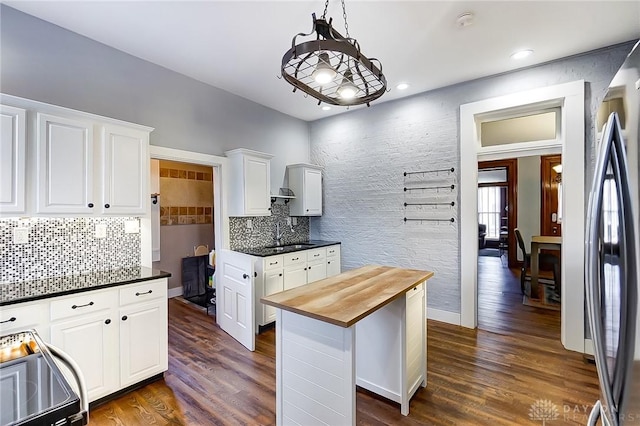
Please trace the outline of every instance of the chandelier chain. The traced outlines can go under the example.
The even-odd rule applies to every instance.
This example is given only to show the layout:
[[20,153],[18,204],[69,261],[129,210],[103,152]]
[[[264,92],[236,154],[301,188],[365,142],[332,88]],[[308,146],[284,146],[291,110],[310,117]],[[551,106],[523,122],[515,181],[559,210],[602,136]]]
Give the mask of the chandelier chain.
[[326,0],[325,3],[324,11],[322,17],[323,20],[326,19],[327,9],[328,11],[329,0]]
[[[345,4],[345,0],[342,0],[343,18],[344,18],[345,28],[346,38],[350,38],[349,33],[347,19],[346,9]],[[328,0],[327,0],[327,4],[328,2]]]

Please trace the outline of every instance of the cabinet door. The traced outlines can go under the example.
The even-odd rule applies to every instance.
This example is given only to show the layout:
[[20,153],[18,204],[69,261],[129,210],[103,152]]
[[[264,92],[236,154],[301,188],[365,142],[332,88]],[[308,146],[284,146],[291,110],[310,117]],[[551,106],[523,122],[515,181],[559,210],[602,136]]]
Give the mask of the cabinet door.
[[285,290],[287,290],[301,286],[306,285],[307,281],[307,272],[306,263],[299,265],[291,266],[284,269],[284,281],[283,285]]
[[[272,271],[265,273],[265,281],[264,279],[265,286],[264,295],[266,296],[277,293],[283,291],[284,287],[283,270],[279,270],[277,271]],[[276,317],[276,308],[272,306],[268,305],[264,305],[264,319],[263,324],[267,324],[275,321]]]
[[255,338],[254,279],[253,257],[244,254],[224,249],[220,249],[218,256],[217,263],[219,270],[216,274],[218,278],[216,285],[217,311],[217,321],[222,329],[252,352],[255,348]]
[[91,123],[77,120],[72,120],[38,113],[37,156],[38,165],[37,169],[38,177],[37,213],[89,213],[93,211],[94,199],[93,189],[94,181],[93,168],[93,127]]
[[326,276],[329,277],[337,275],[341,273],[341,267],[339,258],[328,258],[327,261],[326,272]]
[[0,105],[0,213],[25,213],[25,197],[26,135],[26,112],[22,109]]
[[[79,366],[86,383],[89,401],[93,401],[118,389],[118,320],[115,315],[116,311],[104,310],[99,312],[73,317],[72,319],[52,324],[51,329],[51,343],[66,352]],[[137,347],[141,352],[145,348]]]
[[254,215],[270,215],[270,160],[256,157],[246,156],[244,159],[244,171],[245,189],[244,193],[245,199],[245,214],[249,216]]
[[102,168],[103,172],[102,191],[102,213],[113,214],[144,214],[148,197],[147,190],[149,160],[148,155],[148,132],[111,125],[105,125],[102,129]]
[[131,305],[120,309],[119,319],[120,327],[120,387],[123,388],[167,370],[168,366],[168,342],[167,303],[166,299],[158,299],[151,302]]
[[322,173],[320,170],[312,169],[304,169],[304,191],[303,195],[304,199],[304,203],[305,215],[316,216],[322,215]]
[[307,283],[309,283],[324,279],[327,277],[327,265],[324,260],[320,262],[312,263],[308,264],[307,269]]

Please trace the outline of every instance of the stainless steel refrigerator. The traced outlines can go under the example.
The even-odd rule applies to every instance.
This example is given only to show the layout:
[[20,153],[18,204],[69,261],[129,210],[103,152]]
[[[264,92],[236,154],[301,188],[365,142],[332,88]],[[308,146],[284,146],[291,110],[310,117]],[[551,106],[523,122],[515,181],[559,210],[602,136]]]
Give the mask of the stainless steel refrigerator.
[[640,48],[637,43],[613,80],[599,112],[599,117],[607,117],[597,147],[596,165],[589,198],[586,235],[586,284],[587,306],[601,393],[600,400],[596,402],[589,418],[589,425],[596,424],[599,417],[606,426],[640,424],[640,327],[638,254],[639,210],[640,191],[638,178],[640,117]]

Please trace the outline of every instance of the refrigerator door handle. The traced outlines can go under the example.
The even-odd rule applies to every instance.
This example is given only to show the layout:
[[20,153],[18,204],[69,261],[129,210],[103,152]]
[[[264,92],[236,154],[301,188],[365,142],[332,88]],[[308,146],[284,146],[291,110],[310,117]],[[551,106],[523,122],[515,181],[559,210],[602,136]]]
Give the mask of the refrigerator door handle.
[[604,129],[599,149],[592,187],[589,199],[585,247],[585,286],[589,321],[591,329],[594,352],[602,396],[608,409],[614,408],[612,389],[612,384],[608,374],[603,324],[600,315],[602,309],[601,302],[600,269],[599,256],[600,252],[599,239],[599,232],[602,215],[603,189],[608,165],[611,160],[611,154],[614,136],[615,123],[618,119],[616,113],[612,113]]
[[599,400],[594,404],[594,405],[591,411],[588,419],[587,426],[595,426],[598,420],[601,416],[601,404]]

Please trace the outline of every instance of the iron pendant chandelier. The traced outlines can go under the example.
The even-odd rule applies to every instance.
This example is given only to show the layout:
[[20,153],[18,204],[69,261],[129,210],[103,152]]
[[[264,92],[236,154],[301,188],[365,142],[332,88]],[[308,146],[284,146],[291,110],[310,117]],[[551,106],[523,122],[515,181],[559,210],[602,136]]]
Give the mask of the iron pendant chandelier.
[[[387,83],[382,71],[382,65],[378,59],[364,56],[356,39],[350,37],[349,34],[344,0],[342,0],[343,15],[345,24],[346,37],[344,37],[332,27],[332,17],[327,22],[326,17],[329,0],[326,0],[324,12],[320,20],[312,13],[313,27],[309,34],[299,33],[293,37],[291,49],[286,52],[282,58],[281,73],[285,80],[294,86],[294,92],[298,89],[319,100],[318,104],[324,103],[340,106],[350,106],[362,104],[369,106],[370,102],[385,94]],[[315,34],[317,39],[296,43],[298,37],[308,37]]]

